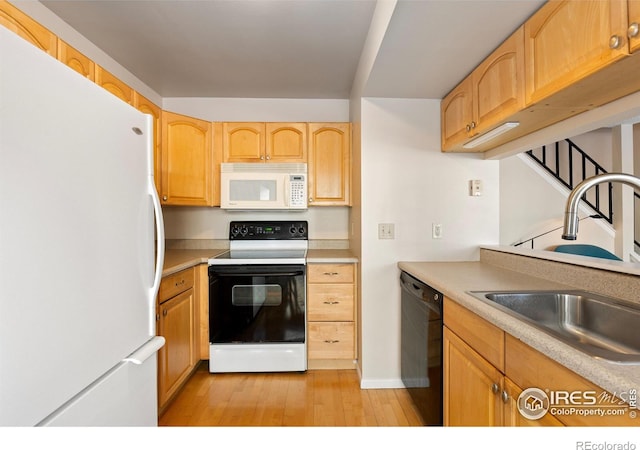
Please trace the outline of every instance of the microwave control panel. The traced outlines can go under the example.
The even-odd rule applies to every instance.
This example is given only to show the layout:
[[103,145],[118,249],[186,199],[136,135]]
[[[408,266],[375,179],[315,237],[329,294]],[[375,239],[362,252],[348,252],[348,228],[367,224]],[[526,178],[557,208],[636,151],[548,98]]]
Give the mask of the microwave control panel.
[[306,199],[307,195],[306,190],[307,190],[306,177],[303,175],[291,175],[290,178],[290,203],[289,201],[291,207],[307,207]]

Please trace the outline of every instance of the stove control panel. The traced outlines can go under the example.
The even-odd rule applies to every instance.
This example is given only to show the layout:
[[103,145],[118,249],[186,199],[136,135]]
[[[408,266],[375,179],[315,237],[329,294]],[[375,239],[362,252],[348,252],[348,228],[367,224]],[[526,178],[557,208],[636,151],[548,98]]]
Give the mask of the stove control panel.
[[308,225],[307,221],[233,221],[230,223],[229,240],[308,240]]

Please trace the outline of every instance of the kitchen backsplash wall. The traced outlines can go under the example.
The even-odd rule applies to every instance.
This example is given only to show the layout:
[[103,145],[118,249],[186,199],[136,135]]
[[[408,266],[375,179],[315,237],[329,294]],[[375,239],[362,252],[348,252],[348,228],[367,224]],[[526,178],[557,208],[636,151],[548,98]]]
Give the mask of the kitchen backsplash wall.
[[310,248],[349,248],[349,207],[312,207],[305,211],[299,212],[251,211],[253,212],[227,211],[217,208],[189,207],[164,207],[163,211],[165,226],[165,234],[168,248],[187,248],[191,249],[212,248],[226,248],[228,244],[229,223],[234,220],[307,220],[309,225]]

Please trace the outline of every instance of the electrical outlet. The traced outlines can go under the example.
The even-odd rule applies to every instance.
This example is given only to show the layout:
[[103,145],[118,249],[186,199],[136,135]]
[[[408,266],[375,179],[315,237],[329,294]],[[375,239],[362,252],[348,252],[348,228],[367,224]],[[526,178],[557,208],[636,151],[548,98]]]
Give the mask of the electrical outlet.
[[378,225],[378,238],[381,239],[394,239],[395,237],[394,223],[381,223],[379,224]]
[[432,223],[432,238],[435,239],[441,239],[442,237],[442,224],[436,223]]

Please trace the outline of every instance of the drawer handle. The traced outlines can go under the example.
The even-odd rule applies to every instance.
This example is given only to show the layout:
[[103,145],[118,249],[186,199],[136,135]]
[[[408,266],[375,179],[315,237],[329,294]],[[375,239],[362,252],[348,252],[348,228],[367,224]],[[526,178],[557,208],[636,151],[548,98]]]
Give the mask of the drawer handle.
[[183,279],[180,281],[175,283],[176,288],[177,287],[185,284],[185,279]]
[[324,272],[323,274],[328,276],[332,276],[339,275],[339,273],[337,272]]
[[328,344],[333,344],[338,343],[341,341],[337,340],[325,340],[324,342]]
[[331,305],[338,304],[341,302],[333,300],[331,301],[324,301],[324,304]]

